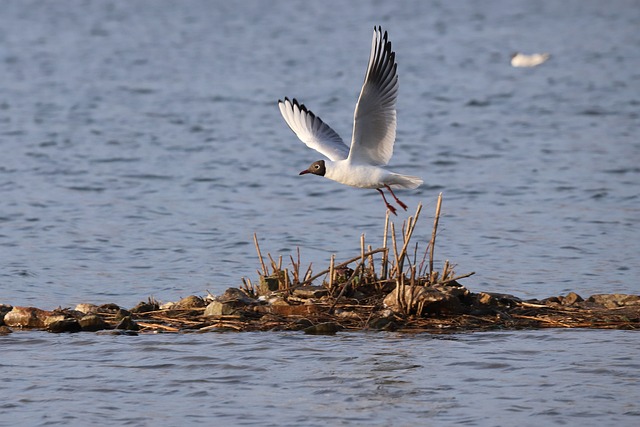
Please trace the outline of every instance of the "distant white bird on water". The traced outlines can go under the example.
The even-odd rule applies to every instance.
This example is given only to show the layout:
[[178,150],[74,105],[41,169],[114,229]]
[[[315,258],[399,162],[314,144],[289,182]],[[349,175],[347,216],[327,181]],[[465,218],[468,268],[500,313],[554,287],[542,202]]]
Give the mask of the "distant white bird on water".
[[279,100],[278,105],[283,118],[300,140],[329,159],[315,161],[309,168],[302,171],[300,175],[309,173],[325,177],[340,183],[359,188],[375,189],[380,192],[386,206],[395,215],[397,210],[387,200],[381,188],[386,188],[400,207],[406,210],[407,206],[395,196],[391,187],[415,189],[423,183],[422,178],[394,173],[380,167],[387,164],[392,156],[396,133],[396,103],[398,88],[397,63],[385,30],[384,35],[380,26],[374,30],[369,62],[361,92],[355,109],[351,148],[347,147],[339,135],[318,117],[295,99]]
[[534,67],[539,65],[545,62],[550,58],[550,54],[546,53],[541,53],[528,55],[520,53],[514,53],[511,57],[511,65],[514,67]]

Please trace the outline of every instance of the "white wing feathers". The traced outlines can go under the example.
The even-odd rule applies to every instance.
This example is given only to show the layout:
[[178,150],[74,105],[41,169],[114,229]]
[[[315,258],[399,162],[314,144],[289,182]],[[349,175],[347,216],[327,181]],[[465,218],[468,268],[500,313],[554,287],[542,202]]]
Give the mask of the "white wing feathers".
[[383,35],[380,26],[374,29],[369,62],[363,85],[354,115],[354,125],[349,160],[353,163],[359,163],[381,165],[386,165],[392,156],[396,133],[396,101],[399,87],[395,57],[386,30]]
[[295,98],[291,101],[285,97],[284,101],[280,100],[278,103],[281,114],[288,125],[298,137],[303,142],[309,147],[314,149],[333,161],[342,160],[347,158],[349,154],[349,149],[344,143],[338,134],[313,113],[306,108],[303,104],[299,104]]
[[399,87],[395,57],[386,31],[382,33],[381,26],[374,29],[368,68],[354,114],[354,124],[351,144],[350,148],[346,146],[338,134],[304,106],[295,99],[291,102],[288,98],[279,101],[280,112],[291,129],[307,146],[316,150],[333,161],[348,159],[350,163],[373,165],[386,165],[392,156],[396,133],[396,101]]

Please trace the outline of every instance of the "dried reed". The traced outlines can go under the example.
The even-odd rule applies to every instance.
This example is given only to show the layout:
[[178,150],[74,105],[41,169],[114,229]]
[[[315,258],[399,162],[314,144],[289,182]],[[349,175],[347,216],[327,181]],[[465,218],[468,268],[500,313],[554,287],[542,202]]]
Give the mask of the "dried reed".
[[[419,241],[409,250],[422,210],[422,203],[418,204],[415,214],[403,222],[400,232],[396,232],[396,225],[390,220],[389,211],[385,217],[382,247],[373,250],[371,245],[366,245],[365,234],[360,235],[360,254],[336,265],[335,254],[331,256],[328,268],[316,274],[312,273],[311,263],[302,277],[301,273],[300,248],[297,249],[297,258],[289,257],[293,269],[282,268],[282,255],[276,262],[268,252],[267,256],[270,268],[266,265],[258,241],[257,235],[254,234],[254,242],[262,270],[258,272],[263,280],[267,278],[278,281],[277,290],[291,293],[295,288],[311,284],[317,279],[328,274],[323,283],[332,296],[337,289],[341,289],[333,303],[330,314],[349,289],[369,287],[368,295],[377,292],[378,304],[388,291],[385,285],[394,284],[396,288],[396,303],[406,315],[413,311],[421,312],[421,308],[414,300],[415,288],[436,285],[445,285],[475,274],[471,273],[456,276],[452,265],[446,260],[440,273],[434,270],[434,254],[438,226],[441,213],[442,193],[438,196],[430,241],[427,244],[421,264],[417,266]],[[348,278],[339,279],[336,273],[354,262],[358,263]],[[245,291],[252,294],[264,292],[243,279]],[[376,275],[375,256],[380,253],[380,275]],[[389,250],[393,250],[393,256],[389,258]],[[428,269],[424,267],[428,256]]]

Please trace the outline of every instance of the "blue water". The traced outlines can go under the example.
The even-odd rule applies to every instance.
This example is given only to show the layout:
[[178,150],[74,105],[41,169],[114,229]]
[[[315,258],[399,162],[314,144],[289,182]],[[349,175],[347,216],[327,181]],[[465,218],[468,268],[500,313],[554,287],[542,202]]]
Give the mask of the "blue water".
[[[313,337],[289,333],[197,334],[130,337],[86,334],[54,336],[43,333],[15,333],[2,339],[8,350],[0,363],[5,376],[0,391],[4,397],[0,409],[12,425],[196,425],[200,424],[289,426],[362,425],[467,425],[476,426],[499,425],[635,425],[640,414],[640,395],[637,332],[624,331],[518,331],[512,332],[444,336],[361,333],[344,334],[333,337]],[[27,361],[21,356],[25,351],[32,355]],[[38,351],[46,345],[49,351]]]
[[[399,63],[398,137],[390,169],[426,179],[419,190],[397,192],[410,209],[396,219],[397,226],[423,202],[423,221],[415,236],[425,247],[438,192],[445,196],[435,256],[439,266],[448,258],[460,273],[477,272],[463,283],[473,290],[497,291],[538,298],[567,293],[640,293],[637,280],[640,274],[640,115],[640,5],[637,1],[383,2],[264,2],[152,1],[68,2],[11,0],[2,2],[0,34],[0,303],[52,308],[86,302],[132,306],[151,295],[163,302],[240,285],[242,277],[256,278],[257,261],[251,235],[258,233],[263,251],[288,258],[299,246],[303,263],[323,270],[334,252],[340,261],[359,253],[361,233],[374,248],[381,243],[385,208],[377,192],[347,188],[315,176],[298,176],[299,171],[321,157],[298,141],[278,114],[277,99],[296,96],[348,140],[354,106],[364,74],[374,24],[388,29]],[[461,335],[447,337],[350,334],[329,338],[304,337],[293,334],[158,335],[139,337],[18,333],[0,338],[6,377],[0,392],[0,424],[19,418],[24,424],[185,424],[218,420],[225,424],[348,424],[415,425],[432,418],[440,423],[479,425],[534,424],[629,424],[638,413],[637,336],[632,332],[594,331],[546,331]],[[516,69],[508,66],[511,52],[551,52],[551,60],[536,69]]]

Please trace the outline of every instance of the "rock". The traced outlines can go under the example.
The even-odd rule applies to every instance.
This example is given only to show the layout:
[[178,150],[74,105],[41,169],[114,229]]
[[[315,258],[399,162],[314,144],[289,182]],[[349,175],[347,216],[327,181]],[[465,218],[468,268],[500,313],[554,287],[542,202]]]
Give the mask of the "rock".
[[132,313],[127,310],[119,308],[114,314],[115,314],[114,319],[115,320],[119,321],[127,317],[130,317]]
[[205,309],[204,316],[211,316],[232,315],[242,311],[250,305],[256,304],[258,301],[250,297],[241,290],[237,288],[228,288],[225,293],[209,304]]
[[13,307],[11,311],[5,314],[4,319],[4,324],[11,327],[36,328],[45,328],[45,319],[53,313],[33,307]]
[[77,332],[81,331],[81,327],[79,323],[76,319],[70,318],[60,320],[56,320],[48,324],[46,329],[50,332],[56,333],[71,332]]
[[488,305],[493,307],[510,308],[518,305],[522,301],[521,299],[509,294],[496,293],[488,292],[481,292],[476,294],[475,293],[477,301],[480,305]]
[[378,311],[372,314],[371,318],[368,323],[368,327],[372,329],[379,330],[394,330],[398,328],[394,321],[395,319],[394,312],[388,308],[384,310]]
[[131,313],[144,313],[158,310],[160,306],[156,303],[148,302],[141,302],[131,309]]
[[570,306],[576,304],[576,303],[584,301],[584,299],[574,292],[571,292],[565,296],[562,301],[562,304],[566,306]]
[[260,276],[260,281],[259,290],[260,294],[265,295],[271,292],[279,290],[279,278],[276,274],[271,276]]
[[459,314],[468,311],[461,303],[460,298],[453,294],[461,292],[457,289],[452,289],[452,293],[431,287],[405,285],[403,294],[398,292],[398,285],[391,293],[387,295],[383,301],[385,307],[389,308],[395,312],[406,314],[415,313],[419,315],[427,314]]
[[230,303],[225,303],[218,301],[214,301],[208,305],[205,310],[204,316],[217,316],[232,315],[236,313],[237,309],[234,304]]
[[313,326],[313,324],[309,319],[305,318],[300,318],[295,321],[295,330],[302,330],[307,328]]
[[287,300],[280,296],[276,296],[278,297],[271,298],[267,301],[270,306],[287,306],[291,305]]
[[328,290],[321,286],[305,286],[297,288],[293,291],[293,296],[305,299],[316,298],[316,299],[324,297],[328,294]]
[[108,314],[113,314],[117,313],[121,309],[118,305],[113,303],[108,303],[110,304],[104,304],[98,307],[97,313],[101,313]]
[[134,336],[138,336],[138,332],[131,330],[125,330],[121,329],[119,330],[115,329],[113,330],[106,330],[98,331],[97,330],[96,335],[119,335]]
[[640,295],[615,294],[598,294],[590,296],[586,301],[598,305],[603,306],[607,308],[615,308],[625,306],[636,305],[640,304]]
[[553,296],[555,297],[549,297],[544,299],[540,301],[542,304],[551,306],[558,305],[562,304],[562,300],[558,297]]
[[0,325],[3,325],[4,316],[13,309],[13,307],[9,305],[1,304],[0,305]]
[[56,313],[55,311],[49,315],[45,317],[44,322],[44,327],[48,329],[50,325],[56,322],[60,322],[65,320],[69,318],[69,317],[64,314],[60,313]]
[[178,303],[172,302],[166,302],[164,303],[159,305],[159,310],[169,310],[174,308],[177,304]]
[[109,329],[110,327],[109,325],[101,316],[93,314],[88,314],[90,315],[86,315],[79,319],[79,324],[82,330],[85,331],[95,332],[100,330]]
[[3,325],[1,326],[0,327],[0,335],[6,335],[13,332],[9,327]]
[[202,298],[194,295],[190,295],[182,299],[173,305],[171,309],[187,309],[200,308],[205,307],[206,304]]
[[140,329],[139,325],[134,321],[132,319],[130,316],[126,316],[116,325],[115,329],[121,330],[125,330],[136,331]]
[[393,331],[397,329],[397,325],[396,325],[391,318],[378,317],[374,317],[368,322],[368,327],[372,329],[379,330]]
[[219,301],[225,303],[234,303],[239,306],[244,305],[248,305],[256,303],[256,300],[250,297],[239,288],[229,288],[224,292],[225,293],[216,299]]
[[81,303],[77,305],[76,304],[75,310],[85,314],[93,313],[97,313],[99,308],[97,305],[86,303]]
[[334,335],[343,328],[338,324],[334,322],[325,322],[327,323],[322,323],[302,329],[305,334],[318,335]]

